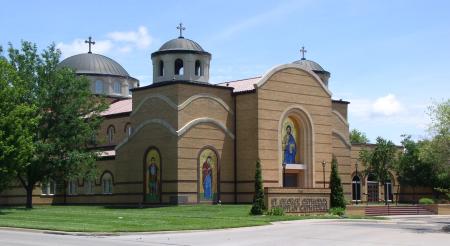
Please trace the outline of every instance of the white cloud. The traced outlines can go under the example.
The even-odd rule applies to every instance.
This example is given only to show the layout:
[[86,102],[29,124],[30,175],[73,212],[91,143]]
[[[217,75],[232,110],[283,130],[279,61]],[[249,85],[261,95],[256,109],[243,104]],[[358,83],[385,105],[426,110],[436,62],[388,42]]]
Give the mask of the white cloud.
[[[88,46],[83,39],[75,39],[71,43],[65,44],[67,43],[59,42],[56,46],[57,48],[61,50],[63,57],[68,57],[77,54],[82,53],[86,53],[88,50]],[[114,45],[113,44],[110,40],[98,40],[100,41],[95,41],[95,45],[91,49],[97,53],[103,54],[108,52],[112,49]]]
[[107,36],[112,40],[116,42],[122,42],[132,44],[139,48],[140,49],[144,49],[150,46],[152,42],[152,38],[149,34],[147,28],[144,26],[140,26],[137,31],[131,31],[119,32],[117,31],[108,33]]
[[394,94],[388,94],[387,96],[381,97],[377,99],[373,102],[372,107],[373,113],[378,114],[380,114],[386,116],[391,116],[399,113],[403,111],[403,107]]
[[[147,28],[145,26],[141,26],[135,31],[127,31],[121,32],[115,31],[107,34],[107,39],[99,40],[94,40],[96,45],[93,45],[92,50],[93,53],[102,54],[113,52],[127,53],[132,52],[135,48],[142,49],[148,48],[152,43],[152,38],[149,33]],[[59,42],[56,47],[61,50],[63,59],[64,58],[77,54],[84,53],[88,52],[88,46],[85,42],[85,39],[78,38],[69,43]]]

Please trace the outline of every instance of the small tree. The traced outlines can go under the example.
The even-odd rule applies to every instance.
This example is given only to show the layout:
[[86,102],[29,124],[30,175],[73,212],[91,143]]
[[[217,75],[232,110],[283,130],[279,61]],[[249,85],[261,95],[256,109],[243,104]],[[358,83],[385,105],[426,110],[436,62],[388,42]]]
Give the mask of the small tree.
[[366,174],[370,174],[374,176],[376,180],[384,186],[389,179],[390,181],[390,170],[394,170],[395,163],[396,159],[396,147],[391,141],[378,137],[376,145],[373,150],[362,149],[360,153],[360,159],[365,167]]
[[251,214],[254,215],[262,215],[265,209],[264,198],[264,193],[262,181],[261,166],[260,161],[259,159],[256,163],[255,178],[255,191],[253,200],[253,204],[251,210]]
[[345,208],[346,205],[345,202],[344,196],[343,189],[340,177],[338,173],[338,166],[337,159],[333,156],[332,162],[330,180],[330,187],[331,191],[330,198],[330,207],[333,208]]
[[366,134],[356,129],[352,129],[350,133],[350,139],[351,143],[356,144],[365,144],[369,143],[369,139],[367,138]]

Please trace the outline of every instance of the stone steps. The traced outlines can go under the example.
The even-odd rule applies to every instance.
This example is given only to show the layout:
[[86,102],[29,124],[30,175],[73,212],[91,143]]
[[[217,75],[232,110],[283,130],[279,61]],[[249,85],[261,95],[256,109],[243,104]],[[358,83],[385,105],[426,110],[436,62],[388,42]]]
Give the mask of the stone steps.
[[367,206],[365,209],[365,215],[368,216],[394,215],[430,215],[434,214],[434,213],[421,206],[413,205],[411,206]]

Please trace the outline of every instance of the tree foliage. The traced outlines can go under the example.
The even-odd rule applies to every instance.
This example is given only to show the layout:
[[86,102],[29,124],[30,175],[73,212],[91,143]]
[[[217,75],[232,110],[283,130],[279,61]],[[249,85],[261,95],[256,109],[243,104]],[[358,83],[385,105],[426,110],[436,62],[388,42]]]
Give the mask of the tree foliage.
[[376,146],[372,149],[362,149],[359,154],[359,158],[362,162],[365,167],[365,171],[367,175],[370,174],[374,176],[374,178],[384,186],[387,181],[391,179],[389,170],[394,170],[396,159],[396,155],[397,149],[393,142],[379,137],[376,140]]
[[425,162],[433,164],[435,172],[435,181],[434,186],[436,190],[449,194],[450,192],[450,98],[440,103],[435,103],[427,109],[431,119],[429,130],[431,138],[420,141],[419,158]]
[[350,133],[350,139],[351,143],[356,144],[365,144],[369,143],[369,139],[367,138],[366,134],[356,129],[352,129]]
[[96,154],[86,149],[86,144],[96,132],[101,120],[100,113],[108,107],[103,99],[91,95],[89,81],[83,77],[78,77],[70,68],[58,68],[60,53],[53,44],[43,51],[42,54],[38,54],[36,45],[29,42],[23,42],[20,50],[16,49],[10,44],[8,51],[10,67],[14,69],[17,76],[12,84],[19,84],[24,93],[18,94],[16,100],[18,104],[28,105],[33,108],[33,113],[30,117],[37,120],[37,128],[28,130],[32,134],[33,142],[32,151],[27,152],[29,156],[23,157],[24,161],[17,160],[13,162],[9,162],[21,183],[27,192],[27,207],[32,207],[32,191],[36,183],[41,182],[49,178],[53,178],[60,181],[66,181],[70,179],[91,174],[94,169]]
[[259,159],[256,163],[255,178],[255,190],[251,212],[252,215],[259,215],[263,214],[265,209],[264,198],[264,191],[262,181],[261,166],[260,161]]
[[34,145],[34,133],[37,129],[39,118],[35,113],[36,107],[23,102],[19,99],[27,92],[22,87],[23,84],[13,67],[4,59],[0,59],[0,150],[0,192],[6,188],[17,176],[17,171],[28,165],[36,149]]
[[413,141],[410,136],[404,136],[406,137],[402,140],[402,144],[404,148],[403,152],[399,153],[398,161],[395,167],[399,181],[403,185],[407,185],[413,187],[421,186],[426,187],[431,187],[435,181],[434,177],[436,172],[432,163],[420,158],[420,148],[422,143]]
[[343,188],[340,177],[338,171],[338,166],[337,159],[333,156],[331,167],[330,182],[330,187],[331,191],[330,198],[330,207],[333,208],[345,208],[346,206],[345,200],[344,197]]

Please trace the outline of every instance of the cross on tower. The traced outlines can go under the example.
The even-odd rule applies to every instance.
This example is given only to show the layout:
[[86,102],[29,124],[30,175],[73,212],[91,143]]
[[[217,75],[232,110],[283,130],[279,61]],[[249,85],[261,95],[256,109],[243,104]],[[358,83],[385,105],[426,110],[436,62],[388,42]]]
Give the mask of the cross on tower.
[[94,40],[93,42],[91,36],[89,36],[88,40],[85,40],[85,43],[88,43],[89,47],[89,49],[88,53],[92,53],[91,50],[91,45],[94,45],[95,44]]
[[182,33],[182,31],[186,29],[187,28],[183,27],[183,25],[180,21],[180,24],[176,27],[179,31],[179,38],[183,38]]
[[306,51],[303,45],[300,51],[302,53],[302,57],[301,60],[305,60],[305,53],[307,53],[307,49]]

